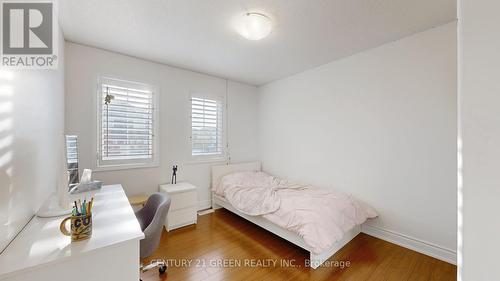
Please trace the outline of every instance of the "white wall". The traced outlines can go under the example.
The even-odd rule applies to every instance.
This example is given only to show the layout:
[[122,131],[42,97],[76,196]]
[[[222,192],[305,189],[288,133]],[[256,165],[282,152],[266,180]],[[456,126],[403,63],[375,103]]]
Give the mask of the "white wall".
[[500,224],[498,218],[500,211],[500,171],[499,167],[500,151],[500,38],[499,34],[500,18],[498,14],[500,7],[500,2],[479,0],[477,1],[460,1],[459,28],[459,62],[461,75],[459,91],[459,96],[463,150],[463,208],[459,208],[459,212],[463,211],[463,280],[467,281],[500,280],[500,268],[498,264],[498,249],[500,249]]
[[61,151],[64,147],[64,40],[61,34],[59,38],[59,66],[57,70],[26,70],[22,71],[10,70],[0,68],[0,252],[11,239],[17,234],[33,215],[51,192],[56,190],[57,180],[60,176],[61,158]]
[[380,218],[370,223],[372,232],[376,233],[446,260],[454,261],[456,248],[456,126],[456,23],[450,23],[296,75],[264,86],[260,90],[260,110],[259,114],[260,154],[264,169],[270,173],[323,187],[330,187],[353,194],[373,206],[379,212]]
[[[134,169],[116,171],[94,172],[94,178],[101,180],[106,184],[121,183],[128,195],[157,192],[158,184],[169,182],[171,175],[171,165],[179,164],[178,180],[187,180],[198,186],[199,208],[210,207],[210,166],[215,163],[196,164],[190,163],[190,113],[189,94],[193,92],[216,94],[224,94],[226,90],[226,83],[224,79],[176,68],[72,43],[66,43],[67,66],[66,71],[66,133],[79,135],[79,146],[80,168],[93,167],[96,153],[92,150],[95,141],[97,82],[99,76],[105,76],[151,84],[160,87],[160,166],[156,168]],[[257,120],[256,116],[258,100],[257,89],[251,86],[229,81],[228,86],[228,138],[232,162],[257,160]]]

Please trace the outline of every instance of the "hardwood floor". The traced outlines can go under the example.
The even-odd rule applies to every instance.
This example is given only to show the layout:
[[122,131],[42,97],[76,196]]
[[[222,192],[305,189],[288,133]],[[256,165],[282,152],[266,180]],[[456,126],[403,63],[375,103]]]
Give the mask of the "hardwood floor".
[[[187,280],[323,280],[456,280],[456,266],[444,262],[364,234],[360,234],[331,258],[330,265],[313,270],[303,265],[308,256],[308,252],[221,208],[214,213],[198,217],[198,224],[175,230],[168,233],[164,231],[159,249],[150,257],[142,261],[145,265],[155,258],[165,258],[169,264],[167,273],[160,276],[157,269],[140,274],[143,281],[163,280],[177,281]],[[292,263],[296,266],[287,266],[286,262]]]

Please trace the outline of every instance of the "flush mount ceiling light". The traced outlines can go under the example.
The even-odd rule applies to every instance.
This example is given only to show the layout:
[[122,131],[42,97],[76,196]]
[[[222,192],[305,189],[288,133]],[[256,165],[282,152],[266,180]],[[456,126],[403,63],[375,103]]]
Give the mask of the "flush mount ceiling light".
[[262,39],[266,37],[271,33],[272,27],[272,23],[270,18],[265,15],[261,13],[246,13],[241,16],[238,20],[236,24],[236,30],[239,34],[247,39],[252,40],[258,40]]

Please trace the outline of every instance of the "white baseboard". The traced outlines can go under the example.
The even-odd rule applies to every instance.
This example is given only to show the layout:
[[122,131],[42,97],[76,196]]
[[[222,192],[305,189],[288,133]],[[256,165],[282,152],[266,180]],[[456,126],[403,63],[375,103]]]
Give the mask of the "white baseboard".
[[198,211],[198,216],[202,216],[205,215],[212,213],[214,213],[214,209],[210,208],[211,209],[207,209],[200,211]]
[[443,247],[395,232],[377,227],[364,224],[362,227],[362,232],[375,237],[421,253],[444,261],[453,264],[457,265],[457,252]]
[[197,208],[198,206],[198,211],[201,210],[210,209],[212,207],[211,202],[211,200],[205,200],[201,201],[198,201]]

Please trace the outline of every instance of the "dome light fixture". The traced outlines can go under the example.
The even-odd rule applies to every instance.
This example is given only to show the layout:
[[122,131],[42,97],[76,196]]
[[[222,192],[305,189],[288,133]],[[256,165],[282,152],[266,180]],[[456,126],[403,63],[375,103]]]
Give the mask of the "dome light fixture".
[[236,24],[236,31],[242,36],[247,39],[252,40],[260,40],[268,36],[271,32],[272,28],[272,24],[271,19],[267,16],[261,13],[246,13],[239,18]]

